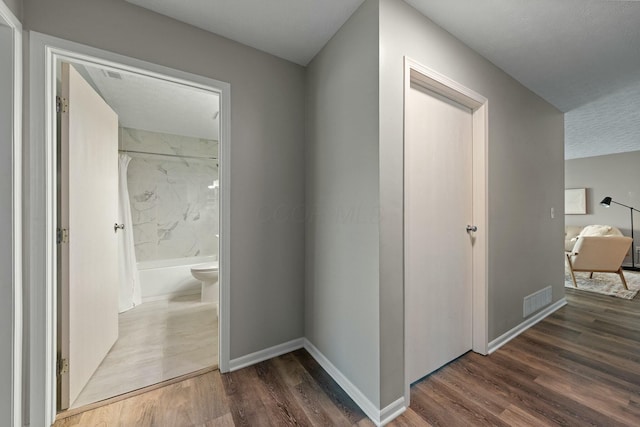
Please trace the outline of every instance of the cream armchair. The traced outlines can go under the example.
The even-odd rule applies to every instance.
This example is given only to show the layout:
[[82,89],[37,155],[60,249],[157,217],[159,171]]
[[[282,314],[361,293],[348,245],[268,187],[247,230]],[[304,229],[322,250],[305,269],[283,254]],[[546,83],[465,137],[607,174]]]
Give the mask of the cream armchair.
[[619,236],[580,236],[574,246],[571,252],[566,253],[567,260],[574,286],[577,287],[577,285],[574,272],[590,272],[592,277],[594,272],[617,273],[620,277],[625,289],[628,289],[627,284],[622,271],[621,265],[630,248],[632,241],[631,237]]
[[616,227],[605,225],[595,225],[579,226],[565,225],[565,251],[570,252],[580,236],[610,236],[608,235],[624,236]]

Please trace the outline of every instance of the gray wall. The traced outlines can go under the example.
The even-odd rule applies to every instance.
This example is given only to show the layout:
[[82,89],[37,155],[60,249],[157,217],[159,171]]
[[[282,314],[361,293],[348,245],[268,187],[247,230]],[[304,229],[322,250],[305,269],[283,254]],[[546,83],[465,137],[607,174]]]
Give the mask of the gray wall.
[[22,16],[22,7],[23,1],[21,0],[3,0],[3,1],[9,8],[16,17],[20,20],[21,20]]
[[368,1],[354,14],[309,65],[308,72],[307,164],[306,183],[307,192],[306,263],[306,337],[356,386],[375,404],[379,405],[379,371],[378,224],[379,164],[378,149],[378,6],[377,1]]
[[[489,98],[488,206],[489,215],[489,340],[494,339],[522,322],[522,298],[548,285],[553,287],[555,302],[563,296],[562,232],[563,194],[563,115],[554,108],[400,0],[367,0],[309,66],[308,91],[307,212],[328,212],[307,224],[306,336],[374,403],[383,408],[402,396],[404,390],[403,231],[403,56],[408,56],[446,75]],[[368,205],[379,202],[380,226],[366,227],[364,222],[346,223],[341,217],[331,218],[332,211]],[[371,336],[367,342],[378,344],[376,348],[363,347],[363,341],[348,341],[356,331]],[[378,53],[378,44],[369,44],[379,28],[379,74],[373,61]],[[379,378],[370,377],[379,356]],[[379,312],[369,311],[379,297]],[[370,128],[372,121],[378,124],[379,134]],[[555,220],[549,216],[552,206],[556,212]],[[368,143],[378,138],[379,145]],[[372,105],[380,108],[371,112]]]
[[[620,203],[640,209],[640,151],[575,159],[565,161],[565,188],[587,188],[587,215],[565,215],[565,224],[570,225],[578,225],[582,226],[596,224],[617,226],[625,235],[630,236],[630,212],[627,208],[613,204],[608,209],[599,205],[600,201],[607,196]],[[634,213],[634,224],[637,231],[640,225],[640,213]],[[640,245],[640,232],[636,232],[634,247]]]
[[[502,71],[400,0],[380,0],[380,118],[380,198],[381,208],[380,241],[381,407],[403,395],[401,365],[403,358],[403,231],[402,227],[403,151],[403,55],[407,56],[445,75],[479,93],[489,99],[488,124],[489,137],[488,160],[488,234],[489,340],[494,339],[522,322],[522,305],[523,297],[549,285],[553,287],[554,302],[564,296],[563,283],[563,115]],[[550,218],[550,208],[555,207],[555,220]]]
[[283,206],[302,207],[304,202],[304,92],[305,72],[302,67],[119,0],[30,0],[24,4],[24,28],[231,83],[231,324],[231,359],[303,336],[304,272],[304,224],[299,218],[272,215]]
[[4,58],[0,63],[0,170],[2,174],[0,181],[0,224],[4,225],[0,229],[0,343],[4,343],[0,347],[0,425],[10,425],[11,413],[13,342],[13,319],[14,315],[13,298],[14,279],[13,274],[13,200],[12,160],[13,134],[12,130],[13,112],[13,63],[11,59],[13,55],[13,29],[0,24],[0,58]]

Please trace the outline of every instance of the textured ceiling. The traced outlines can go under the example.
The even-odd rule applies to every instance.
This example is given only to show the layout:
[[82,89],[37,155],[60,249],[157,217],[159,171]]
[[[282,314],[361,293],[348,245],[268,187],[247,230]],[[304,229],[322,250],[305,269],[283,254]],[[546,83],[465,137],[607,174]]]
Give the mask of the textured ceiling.
[[634,86],[602,98],[566,113],[565,118],[565,158],[568,159],[634,151],[640,150],[640,82]]
[[135,4],[266,52],[305,66],[321,49],[360,5],[364,0],[280,0],[274,1],[256,0],[163,0],[125,0],[130,3]]
[[133,74],[119,73],[114,74],[98,68],[86,67],[82,75],[89,78],[92,85],[118,115],[120,126],[137,129],[214,140],[218,140],[219,119],[218,121],[219,99],[217,94]]
[[[640,109],[640,98],[636,89],[640,81],[640,1],[591,0],[405,0],[419,11],[562,111],[566,113],[566,154],[568,158],[585,157],[597,152],[603,154],[639,149],[637,124],[633,123],[634,110]],[[362,2],[362,0],[281,0],[274,2],[259,0],[226,1],[222,0],[126,0],[141,6],[300,64],[306,65]]]

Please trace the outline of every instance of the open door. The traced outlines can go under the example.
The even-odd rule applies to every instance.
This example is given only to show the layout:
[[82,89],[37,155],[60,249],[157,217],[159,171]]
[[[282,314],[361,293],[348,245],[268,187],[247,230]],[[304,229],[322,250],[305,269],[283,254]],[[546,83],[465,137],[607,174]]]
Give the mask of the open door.
[[117,234],[118,228],[114,227],[118,212],[118,118],[116,114],[70,64],[62,63],[62,95],[59,101],[60,119],[59,254],[60,277],[59,294],[59,340],[60,352],[58,364],[59,396],[60,410],[71,406],[106,355],[118,337],[118,285]]

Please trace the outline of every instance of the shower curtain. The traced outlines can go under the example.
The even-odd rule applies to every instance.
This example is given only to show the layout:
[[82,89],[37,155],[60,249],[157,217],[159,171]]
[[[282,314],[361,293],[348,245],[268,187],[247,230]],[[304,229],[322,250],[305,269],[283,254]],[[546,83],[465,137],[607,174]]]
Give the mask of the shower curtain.
[[119,312],[121,313],[128,310],[141,303],[141,294],[139,273],[137,267],[134,243],[130,202],[127,184],[127,173],[128,167],[131,157],[126,154],[119,154],[119,161],[118,165],[119,173],[119,218],[118,223],[125,225],[124,229],[118,231],[119,282]]

